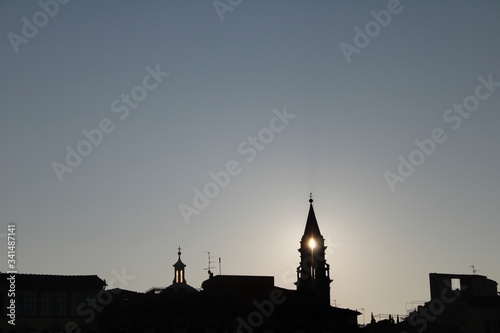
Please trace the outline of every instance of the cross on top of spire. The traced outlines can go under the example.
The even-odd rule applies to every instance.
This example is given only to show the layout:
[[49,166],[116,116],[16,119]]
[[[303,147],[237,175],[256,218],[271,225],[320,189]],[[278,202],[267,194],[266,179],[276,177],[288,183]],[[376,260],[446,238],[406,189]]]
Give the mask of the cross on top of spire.
[[177,261],[173,266],[177,268],[175,269],[180,269],[186,266],[182,261],[181,258],[181,248],[179,245],[178,250],[178,256],[179,256]]
[[305,230],[304,237],[319,236],[321,235],[315,215],[314,210],[312,205],[313,201],[313,197],[311,192],[310,194],[309,203],[310,203],[310,207],[308,217],[306,222],[306,226]]

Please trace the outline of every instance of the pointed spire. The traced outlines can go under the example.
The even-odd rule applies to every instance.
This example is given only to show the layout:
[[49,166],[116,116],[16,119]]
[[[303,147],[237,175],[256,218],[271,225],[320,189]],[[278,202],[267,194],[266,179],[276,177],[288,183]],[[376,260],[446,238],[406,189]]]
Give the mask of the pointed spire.
[[313,204],[312,193],[310,193],[310,200],[309,198],[310,207],[304,233],[305,236],[317,235],[321,235],[317,221],[315,215],[313,207]]

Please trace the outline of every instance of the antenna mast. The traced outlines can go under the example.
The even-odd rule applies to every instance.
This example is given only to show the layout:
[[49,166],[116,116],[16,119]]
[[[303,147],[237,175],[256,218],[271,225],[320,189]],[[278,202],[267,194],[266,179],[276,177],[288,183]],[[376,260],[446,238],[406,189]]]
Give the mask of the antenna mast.
[[476,275],[477,272],[479,272],[479,270],[476,270],[474,265],[470,265],[469,267],[471,267],[473,272],[473,275]]
[[210,255],[210,251],[206,251],[203,253],[207,253],[208,255],[208,264],[207,268],[205,268],[203,269],[208,271],[207,272],[209,275],[210,278],[213,274],[211,270],[211,269],[215,268],[214,267],[210,265],[214,262],[210,260],[214,257]]

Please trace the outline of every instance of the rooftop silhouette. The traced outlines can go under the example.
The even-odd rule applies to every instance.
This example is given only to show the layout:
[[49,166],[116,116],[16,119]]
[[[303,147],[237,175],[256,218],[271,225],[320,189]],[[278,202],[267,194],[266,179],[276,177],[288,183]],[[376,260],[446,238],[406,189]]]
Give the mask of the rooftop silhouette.
[[[1,288],[2,300],[6,305],[10,279],[16,278],[17,331],[31,331],[76,332],[80,329],[84,331],[119,332],[280,332],[302,331],[307,332],[422,332],[498,332],[500,321],[500,297],[497,291],[497,283],[482,275],[448,274],[433,273],[429,275],[431,300],[406,316],[389,315],[385,318],[372,315],[371,322],[363,328],[358,325],[357,318],[361,313],[355,310],[332,306],[330,302],[330,265],[326,262],[324,241],[315,213],[311,194],[304,232],[300,240],[300,264],[297,268],[296,291],[276,286],[272,276],[237,275],[215,275],[211,272],[198,291],[186,282],[186,265],[182,260],[181,246],[177,247],[177,261],[172,265],[174,276],[171,284],[165,288],[152,288],[145,292],[137,292],[118,288],[106,289],[106,282],[95,275],[81,276],[40,275],[32,274],[1,274]],[[5,320],[0,329],[9,329]],[[8,313],[4,311],[3,316],[7,318]]]

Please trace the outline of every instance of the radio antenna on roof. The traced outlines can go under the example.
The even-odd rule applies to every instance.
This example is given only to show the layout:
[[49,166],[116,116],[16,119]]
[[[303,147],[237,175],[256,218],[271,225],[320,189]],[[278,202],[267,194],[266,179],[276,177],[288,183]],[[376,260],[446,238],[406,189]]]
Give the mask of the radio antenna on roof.
[[207,268],[205,268],[203,269],[208,271],[207,272],[209,275],[209,277],[212,277],[213,275],[212,271],[210,270],[214,268],[211,264],[214,263],[210,260],[214,257],[210,255],[210,251],[206,251],[203,253],[207,253],[208,257],[208,264]]

